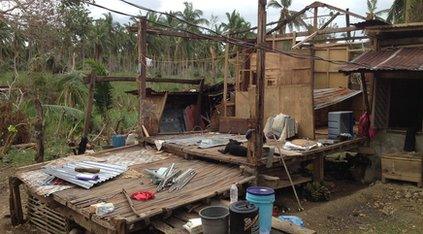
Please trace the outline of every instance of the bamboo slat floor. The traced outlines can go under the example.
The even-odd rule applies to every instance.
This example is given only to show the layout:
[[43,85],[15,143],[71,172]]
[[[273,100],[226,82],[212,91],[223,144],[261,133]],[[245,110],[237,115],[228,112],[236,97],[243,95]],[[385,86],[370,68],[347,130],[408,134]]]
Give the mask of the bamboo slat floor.
[[[141,174],[140,178],[128,178],[123,175],[88,190],[76,187],[52,193],[47,199],[52,199],[57,202],[88,219],[109,230],[118,230],[117,223],[122,220],[127,224],[129,229],[134,224],[143,222],[148,223],[149,219],[155,216],[198,201],[213,197],[228,191],[232,184],[245,184],[254,178],[250,176],[241,174],[241,170],[237,166],[214,163],[196,160],[188,160],[166,153],[166,157],[162,157],[156,161],[145,163],[137,164],[130,166],[130,170],[135,171]],[[122,191],[124,188],[129,194],[139,191],[151,191],[155,192],[156,185],[152,184],[149,176],[145,174],[144,169],[155,169],[169,166],[173,163],[175,163],[176,168],[184,171],[190,168],[195,170],[197,174],[187,185],[180,190],[171,192],[171,193],[166,190],[155,194],[155,198],[148,201],[133,201],[137,215],[131,209],[127,200]],[[113,212],[102,217],[96,215],[89,212],[89,206],[102,201],[114,203],[115,209]],[[113,157],[112,153],[106,157]],[[97,157],[101,158],[101,154]]]

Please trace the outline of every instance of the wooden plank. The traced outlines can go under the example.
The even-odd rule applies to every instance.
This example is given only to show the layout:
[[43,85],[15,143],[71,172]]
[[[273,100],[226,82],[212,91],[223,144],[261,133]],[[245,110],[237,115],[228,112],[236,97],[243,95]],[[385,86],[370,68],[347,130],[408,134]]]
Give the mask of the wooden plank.
[[417,182],[421,186],[422,177],[421,166],[422,157],[414,157],[406,156],[399,154],[386,154],[381,157],[382,176],[385,178],[400,180],[404,181]]
[[[276,189],[291,187],[291,184],[289,180],[287,179],[280,179],[279,177],[275,177],[278,179],[274,180],[270,180],[265,178],[267,177],[260,176],[259,183],[260,186],[264,186],[269,187]],[[293,184],[296,185],[303,184],[311,181],[313,180],[309,177],[304,177],[300,176],[298,177],[293,177]]]
[[272,217],[272,228],[283,232],[285,233],[296,234],[312,234],[317,233],[313,230],[309,229],[298,226],[287,221],[282,221],[275,217]]
[[252,122],[250,119],[239,118],[235,117],[228,117],[224,118],[219,118],[219,132],[224,133],[241,134],[245,134],[247,130],[251,128]]

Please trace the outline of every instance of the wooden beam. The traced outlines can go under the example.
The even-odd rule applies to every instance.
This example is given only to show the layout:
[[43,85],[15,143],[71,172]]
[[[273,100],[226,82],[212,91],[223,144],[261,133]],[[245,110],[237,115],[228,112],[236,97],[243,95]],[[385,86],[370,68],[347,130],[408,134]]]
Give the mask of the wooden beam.
[[88,77],[90,81],[89,82],[88,96],[87,105],[85,110],[84,123],[83,133],[83,137],[87,137],[89,132],[91,120],[91,115],[93,106],[94,96],[94,92],[95,82],[96,78],[92,75],[90,74]]
[[227,89],[228,75],[229,55],[229,44],[226,44],[225,47],[225,53],[224,70],[223,72],[224,76],[223,97],[222,95],[223,111],[223,117],[226,117],[227,115]]
[[298,48],[303,44],[309,41],[314,38],[314,37],[318,35],[319,31],[324,29],[337,17],[340,13],[338,12],[332,16],[319,30],[314,32],[309,36],[307,37],[303,40],[292,47],[292,49],[294,49]]
[[306,6],[305,8],[284,20],[279,22],[276,27],[266,33],[268,35],[269,35],[278,30],[285,25],[294,20],[298,17],[302,15],[308,10],[314,7],[311,6],[313,5],[308,5],[310,6]]
[[366,17],[355,13],[353,12],[342,9],[328,4],[316,1],[312,5],[315,7],[325,7],[329,9],[335,10],[336,11],[341,12],[345,14],[348,14],[357,18],[364,20],[366,20]]
[[36,112],[36,118],[34,126],[36,143],[36,151],[35,161],[39,163],[44,161],[44,113],[42,105],[40,100],[37,94],[36,93],[33,99],[34,104]]
[[[322,35],[326,34],[337,33],[348,32],[361,30],[363,29],[359,29],[353,26],[349,26],[351,27],[332,28],[328,28],[320,30],[319,29],[317,35]],[[306,31],[301,31],[303,32],[298,32],[288,33],[281,37],[271,38],[267,38],[268,41],[272,41],[273,40],[278,41],[287,40],[291,40],[294,35],[298,37],[309,36],[313,33]]]
[[[346,27],[350,27],[350,16],[349,14],[345,14],[346,26]],[[350,38],[351,38],[351,32],[347,32],[347,37]],[[349,12],[349,8],[347,8],[346,11]]]
[[363,102],[365,109],[368,114],[370,114],[370,106],[368,97],[367,86],[366,81],[365,74],[366,73],[362,72],[360,78],[361,82],[361,86],[363,97]]
[[279,220],[278,218],[274,217],[272,217],[272,228],[284,232],[282,233],[297,234],[314,234],[317,232],[316,231],[298,226],[290,222],[286,221]]
[[9,177],[9,191],[10,189],[9,196],[9,204],[11,220],[12,225],[15,226],[19,225],[24,223],[23,212],[22,208],[20,192],[20,188],[19,187],[22,182],[16,177]]
[[202,101],[204,85],[204,79],[202,79],[199,85],[199,89],[198,93],[196,109],[195,118],[195,122],[196,126],[200,126],[201,124],[201,119]]
[[[260,47],[257,51],[256,86],[255,105],[255,111],[253,114],[252,118],[254,121],[254,131],[251,138],[249,142],[249,147],[248,161],[252,163],[257,167],[262,156],[263,146],[263,130],[264,108],[264,101],[265,67],[265,50]],[[266,20],[266,0],[258,0],[258,24],[257,45],[259,47],[266,43],[265,40],[266,28],[265,30]],[[256,182],[258,179],[256,177]]]
[[318,7],[315,7],[314,10],[313,25],[314,31],[317,31],[318,29]]
[[[184,79],[164,78],[146,78],[145,82],[150,83],[170,83],[187,84],[198,85],[201,83],[201,79]],[[138,77],[122,76],[100,76],[96,77],[96,83],[107,82],[133,82],[137,81]],[[89,79],[87,78],[86,77],[85,82],[85,83],[89,83]]]
[[140,17],[140,21],[139,23],[137,39],[138,39],[138,57],[140,73],[138,77],[138,81],[139,113],[139,133],[143,133],[142,126],[145,125],[145,109],[146,87],[146,67],[147,69],[146,62],[146,26],[147,26],[146,21],[146,17]]

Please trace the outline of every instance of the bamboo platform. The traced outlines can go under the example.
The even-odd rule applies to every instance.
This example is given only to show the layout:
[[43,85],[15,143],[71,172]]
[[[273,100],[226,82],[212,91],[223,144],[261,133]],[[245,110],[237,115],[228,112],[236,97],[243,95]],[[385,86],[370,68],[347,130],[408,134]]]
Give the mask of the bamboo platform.
[[[130,170],[138,172],[144,175],[140,178],[127,178],[124,174],[110,181],[103,183],[88,190],[81,188],[75,187],[60,191],[54,192],[50,196],[45,198],[40,196],[28,189],[29,193],[33,196],[47,204],[54,204],[55,209],[70,219],[76,222],[88,230],[95,233],[110,232],[115,232],[124,233],[141,229],[146,227],[150,223],[150,219],[161,214],[170,215],[174,209],[196,202],[210,198],[227,192],[232,184],[246,184],[254,178],[250,176],[242,174],[238,166],[221,164],[195,160],[188,160],[166,153],[160,159],[152,162],[137,164],[130,166]],[[166,190],[156,194],[154,200],[144,201],[133,201],[136,214],[132,211],[127,200],[122,191],[123,188],[130,194],[137,191],[155,191],[156,186],[151,183],[150,178],[142,171],[146,168],[152,169],[162,167],[169,167],[173,162],[179,170],[185,170],[192,167],[198,174],[182,189],[171,193]],[[110,202],[114,204],[115,208],[113,212],[102,217],[96,215],[89,212],[89,206],[102,201]],[[18,173],[16,179],[23,181],[26,187],[30,187],[29,183],[22,179],[22,173]],[[41,170],[42,164],[37,167],[25,168],[22,171],[35,170]],[[108,158],[113,157],[113,153],[108,153]],[[17,207],[17,203],[13,203],[10,207]],[[105,155],[100,154],[95,157],[101,158]],[[153,155],[158,152],[150,150]],[[138,150],[132,147],[131,151]]]
[[[202,132],[204,133],[167,134],[147,138],[146,142],[154,145],[155,140],[161,140],[165,141],[162,147],[166,152],[170,152],[180,156],[198,158],[240,165],[252,166],[252,163],[248,162],[246,157],[240,157],[227,154],[223,154],[217,150],[225,148],[224,146],[220,146],[204,149],[194,145],[186,145],[171,143],[166,143],[166,140],[171,140],[187,138],[189,136],[197,137],[202,136],[206,139],[211,136],[213,136],[217,133],[209,132]],[[275,152],[279,155],[281,155],[287,160],[311,160],[318,156],[324,155],[338,151],[348,150],[359,146],[366,140],[362,138],[357,138],[345,141],[326,146],[321,147],[306,151],[292,151],[281,149],[281,152]],[[267,163],[264,157],[260,162],[259,166],[263,166]],[[276,159],[273,161],[277,165],[280,160]]]

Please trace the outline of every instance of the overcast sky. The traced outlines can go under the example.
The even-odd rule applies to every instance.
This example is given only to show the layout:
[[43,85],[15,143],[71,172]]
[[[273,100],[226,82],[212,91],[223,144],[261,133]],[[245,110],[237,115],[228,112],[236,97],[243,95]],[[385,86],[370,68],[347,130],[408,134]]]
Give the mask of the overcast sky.
[[[240,12],[241,15],[253,25],[257,25],[257,0],[189,0],[188,1],[193,3],[194,8],[202,10],[205,18],[210,19],[211,15],[217,16],[221,22],[226,20],[225,13],[227,12],[231,12],[235,9]],[[187,0],[128,0],[128,1],[154,9],[162,11],[177,11],[185,9],[183,3]],[[366,0],[322,0],[320,1],[344,9],[348,7],[351,11],[365,16],[367,9],[367,5]],[[124,3],[117,0],[96,0],[96,3],[117,10],[133,14],[137,14],[139,10]],[[293,0],[293,3],[291,7],[292,10],[300,10],[316,0]],[[378,0],[377,11],[389,8],[394,0]],[[268,17],[267,22],[273,21],[278,19],[278,10],[274,9],[268,9]],[[89,8],[93,17],[97,18],[107,11],[91,6]],[[127,17],[113,14],[114,18],[121,23],[127,22]],[[352,22],[357,21],[352,18]]]

